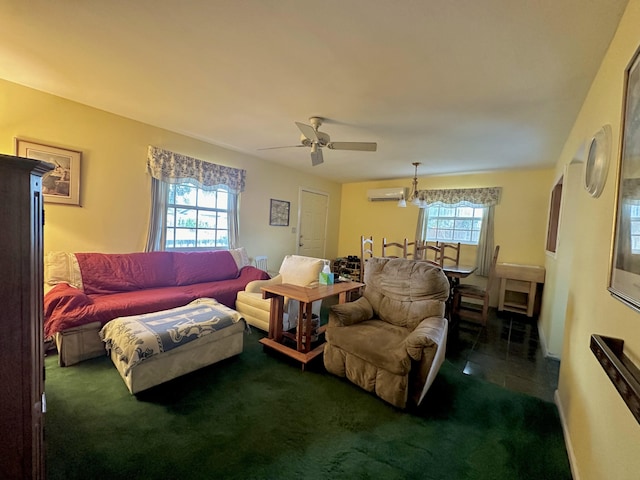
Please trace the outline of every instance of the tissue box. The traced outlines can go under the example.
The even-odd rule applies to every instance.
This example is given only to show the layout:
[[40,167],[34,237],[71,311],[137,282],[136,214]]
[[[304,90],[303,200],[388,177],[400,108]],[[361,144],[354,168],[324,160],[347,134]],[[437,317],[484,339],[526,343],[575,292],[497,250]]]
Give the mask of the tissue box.
[[319,283],[322,285],[330,285],[334,284],[334,275],[335,274],[331,273],[320,272],[319,277]]

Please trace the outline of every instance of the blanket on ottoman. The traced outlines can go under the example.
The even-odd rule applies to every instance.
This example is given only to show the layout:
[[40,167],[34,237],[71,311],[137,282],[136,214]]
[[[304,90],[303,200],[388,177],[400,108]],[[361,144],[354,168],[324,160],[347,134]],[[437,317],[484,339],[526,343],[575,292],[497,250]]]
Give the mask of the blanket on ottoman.
[[241,314],[211,298],[200,298],[184,306],[158,312],[117,318],[107,323],[100,331],[100,336],[103,341],[108,352],[114,351],[120,360],[127,364],[125,375],[134,367],[145,360],[232,325],[242,319]]

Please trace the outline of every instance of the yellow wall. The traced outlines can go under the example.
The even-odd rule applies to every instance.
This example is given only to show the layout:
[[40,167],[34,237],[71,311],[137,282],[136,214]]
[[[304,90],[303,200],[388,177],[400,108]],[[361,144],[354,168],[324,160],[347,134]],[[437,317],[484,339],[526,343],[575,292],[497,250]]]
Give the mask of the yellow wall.
[[[337,236],[340,211],[341,185],[239,153],[34,90],[0,80],[0,153],[15,154],[14,137],[81,151],[81,207],[46,203],[45,250],[117,252],[141,251],[145,245],[150,205],[150,178],[145,169],[147,146],[153,145],[211,162],[247,170],[246,190],[241,196],[240,244],[247,248],[249,256],[268,255],[270,270],[277,270],[284,255],[297,252],[297,236],[293,231],[297,221],[299,188],[304,187],[329,194],[328,237],[325,256],[329,258],[337,256]],[[291,201],[290,227],[269,226],[269,198]]]
[[[614,218],[623,95],[624,70],[640,44],[640,0],[630,0],[615,36],[557,163],[556,175],[565,174],[572,184],[563,195],[562,215],[558,255],[547,259],[547,289],[566,292],[559,305],[558,298],[545,296],[541,323],[546,335],[559,323],[564,322],[564,337],[558,394],[558,404],[565,423],[566,435],[576,479],[637,479],[640,471],[640,427],[589,348],[590,335],[598,334],[625,339],[625,353],[636,361],[640,362],[640,314],[613,298],[607,290]],[[611,124],[614,144],[607,182],[601,196],[596,199],[589,196],[581,186],[582,168],[569,165],[585,141],[606,124]]]
[[[419,189],[428,189],[490,187],[502,187],[501,201],[495,210],[495,244],[501,247],[498,261],[534,265],[544,265],[547,215],[550,187],[555,172],[551,169],[541,170],[499,171],[490,173],[447,176],[418,177]],[[404,208],[398,208],[396,202],[368,202],[366,191],[373,188],[410,187],[412,178],[406,179],[344,184],[342,190],[342,197],[344,205],[340,221],[339,254],[343,256],[350,255],[360,255],[360,236],[374,236],[374,254],[381,255],[382,238],[393,241],[402,241],[405,237],[412,241],[415,237],[419,209],[411,204]],[[461,264],[476,264],[476,246],[462,245]],[[481,282],[478,278],[469,282]]]

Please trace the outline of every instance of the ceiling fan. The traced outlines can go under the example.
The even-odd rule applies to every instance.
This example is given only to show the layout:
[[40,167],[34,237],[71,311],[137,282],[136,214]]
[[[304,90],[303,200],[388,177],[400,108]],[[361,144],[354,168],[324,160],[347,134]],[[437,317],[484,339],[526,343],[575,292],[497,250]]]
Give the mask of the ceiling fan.
[[301,144],[292,146],[276,147],[265,148],[259,150],[295,147],[311,147],[311,158],[313,167],[323,163],[322,147],[326,147],[330,149],[337,150],[372,151],[376,151],[377,147],[377,143],[373,142],[331,142],[329,135],[318,130],[324,119],[320,117],[311,117],[309,120],[310,125],[304,124],[299,122],[295,122],[301,132]]

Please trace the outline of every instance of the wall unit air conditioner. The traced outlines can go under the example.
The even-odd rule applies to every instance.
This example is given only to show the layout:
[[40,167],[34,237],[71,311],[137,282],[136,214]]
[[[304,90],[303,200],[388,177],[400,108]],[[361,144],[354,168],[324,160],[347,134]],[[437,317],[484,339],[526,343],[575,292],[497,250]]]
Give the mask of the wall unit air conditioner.
[[371,189],[367,191],[367,196],[368,200],[373,202],[378,201],[397,201],[403,197],[403,195],[406,200],[406,188],[402,187],[395,187],[391,188]]

